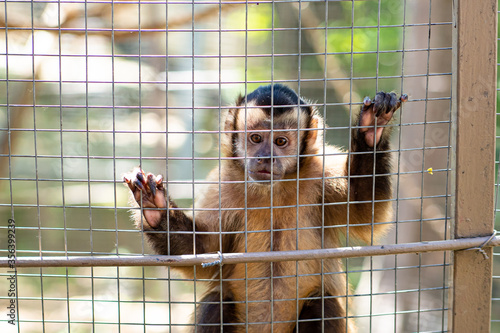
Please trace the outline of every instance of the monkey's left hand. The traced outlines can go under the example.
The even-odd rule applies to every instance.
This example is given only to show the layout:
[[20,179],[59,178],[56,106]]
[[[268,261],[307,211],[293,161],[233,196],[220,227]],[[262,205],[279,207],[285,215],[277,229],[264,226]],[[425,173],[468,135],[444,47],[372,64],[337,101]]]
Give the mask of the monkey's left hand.
[[395,111],[400,108],[401,104],[409,99],[405,93],[398,98],[396,94],[391,92],[392,93],[378,92],[373,101],[368,96],[364,100],[364,104],[361,110],[359,121],[359,126],[367,126],[359,129],[359,132],[365,134],[365,141],[368,146],[372,147],[380,142],[384,129],[384,125],[387,125],[392,118]]
[[160,175],[156,176],[150,173],[146,174],[140,168],[136,168],[131,173],[124,175],[123,179],[127,184],[133,195],[135,200],[143,209],[143,213],[147,223],[144,223],[144,229],[156,228],[159,226],[161,219],[162,211],[156,208],[167,208],[168,203],[167,202],[164,188],[162,182],[164,178]]

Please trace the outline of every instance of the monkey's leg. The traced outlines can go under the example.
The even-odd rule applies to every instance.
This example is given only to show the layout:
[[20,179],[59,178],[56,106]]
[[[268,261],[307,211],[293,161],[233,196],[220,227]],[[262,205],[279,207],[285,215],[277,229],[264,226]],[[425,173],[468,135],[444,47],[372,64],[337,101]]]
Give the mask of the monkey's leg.
[[[196,320],[198,325],[195,332],[212,333],[221,332],[220,322],[221,318],[221,296],[219,290],[213,290],[203,296],[196,310]],[[238,323],[238,319],[234,300],[231,295],[225,294],[223,300],[222,310],[223,324],[223,331],[229,333],[236,332],[237,327],[242,327],[242,325],[233,325]]]
[[[298,331],[303,333],[312,332],[322,332],[324,326],[324,332],[346,332],[346,314],[344,308],[341,304],[339,298],[335,298],[325,297],[327,298],[311,300],[305,303],[300,313],[299,318]],[[320,297],[320,293],[309,296],[312,297]],[[323,302],[324,300],[324,312],[322,311],[323,307]],[[293,332],[297,332],[296,328]],[[322,317],[325,320],[322,322]]]
[[[178,210],[176,204],[167,197],[165,189],[162,182],[164,178],[160,175],[156,176],[150,173],[146,174],[140,169],[135,169],[131,173],[124,176],[124,180],[132,192],[135,200],[143,209],[143,214],[144,218],[136,217],[136,226],[140,229],[145,231],[147,236],[157,253],[174,255],[189,254],[193,254],[193,220],[180,210]],[[196,253],[206,253],[203,244],[202,236],[196,236]]]

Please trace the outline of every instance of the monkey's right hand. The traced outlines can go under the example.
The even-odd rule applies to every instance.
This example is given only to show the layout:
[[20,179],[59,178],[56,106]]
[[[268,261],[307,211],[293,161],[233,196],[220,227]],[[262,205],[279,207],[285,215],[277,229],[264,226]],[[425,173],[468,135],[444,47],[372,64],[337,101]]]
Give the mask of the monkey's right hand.
[[[146,174],[140,168],[136,168],[130,174],[125,174],[123,178],[132,192],[134,198],[141,208],[142,206],[144,216],[147,223],[151,228],[156,228],[159,226],[163,212],[159,209],[165,209],[168,205],[164,187],[162,182],[164,178],[160,175],[156,176],[150,173]],[[149,226],[143,225],[146,229]]]

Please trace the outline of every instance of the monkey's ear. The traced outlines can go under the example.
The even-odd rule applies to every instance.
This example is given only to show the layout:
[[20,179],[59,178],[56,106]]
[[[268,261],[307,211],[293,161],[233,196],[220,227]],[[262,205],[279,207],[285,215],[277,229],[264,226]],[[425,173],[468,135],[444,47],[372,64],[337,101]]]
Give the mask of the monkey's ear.
[[225,118],[224,129],[225,132],[221,139],[222,151],[223,155],[227,157],[232,156],[236,153],[235,152],[236,147],[235,147],[238,136],[236,132],[232,132],[237,130],[236,126],[238,109],[229,109],[227,113]]
[[[236,125],[238,109],[234,108],[235,109],[229,109],[225,119],[225,131],[229,131],[236,130],[237,124]],[[235,107],[241,107],[246,97],[240,94],[236,100],[235,103]]]
[[244,96],[240,94],[236,100],[236,105],[234,106],[242,106],[243,103],[245,99],[245,96]]
[[318,134],[318,130],[316,130],[318,127],[319,123],[319,119],[315,114],[311,119],[309,124],[309,128],[314,129],[307,132],[307,143],[309,147],[313,147],[316,142]]
[[[226,115],[225,120],[224,130],[227,131],[231,131],[235,130],[236,125],[235,123],[236,119],[236,115],[237,109],[229,109]],[[229,134],[228,132],[227,135],[231,136],[230,132]]]

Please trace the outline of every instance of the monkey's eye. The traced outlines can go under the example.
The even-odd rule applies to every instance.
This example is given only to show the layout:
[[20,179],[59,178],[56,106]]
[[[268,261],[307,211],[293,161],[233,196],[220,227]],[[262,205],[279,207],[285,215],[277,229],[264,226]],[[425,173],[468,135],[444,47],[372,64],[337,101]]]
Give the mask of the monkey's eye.
[[257,134],[253,134],[251,135],[250,136],[250,140],[254,143],[259,143],[263,140],[262,139],[261,135]]
[[282,137],[278,137],[275,141],[275,143],[276,145],[281,147],[286,145],[288,142],[288,140],[286,138]]

